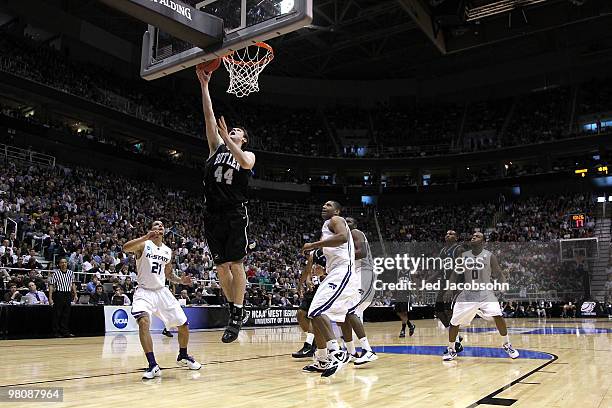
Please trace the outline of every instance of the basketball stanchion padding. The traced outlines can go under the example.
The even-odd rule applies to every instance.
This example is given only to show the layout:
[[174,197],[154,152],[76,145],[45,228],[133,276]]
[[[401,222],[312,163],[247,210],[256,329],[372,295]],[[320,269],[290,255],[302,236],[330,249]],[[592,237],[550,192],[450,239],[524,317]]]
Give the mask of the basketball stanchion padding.
[[274,58],[274,52],[271,46],[263,42],[259,42],[240,50],[234,51],[223,57],[223,63],[229,74],[230,83],[227,92],[235,95],[240,98],[249,95],[250,93],[259,91],[259,82],[258,84],[259,75],[264,69]]

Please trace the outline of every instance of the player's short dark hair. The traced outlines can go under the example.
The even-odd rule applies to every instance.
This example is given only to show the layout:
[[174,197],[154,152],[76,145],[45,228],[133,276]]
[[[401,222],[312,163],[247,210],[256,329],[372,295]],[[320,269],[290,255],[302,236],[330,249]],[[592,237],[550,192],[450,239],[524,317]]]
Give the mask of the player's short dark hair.
[[248,144],[249,140],[249,135],[247,130],[244,126],[240,125],[236,125],[238,126],[234,126],[234,127],[242,130],[244,135],[243,136],[246,141],[244,142],[242,146],[243,148]]
[[330,201],[333,205],[339,212],[342,211],[342,205],[337,201],[330,200]]
[[356,228],[358,227],[358,223],[356,219],[353,217],[347,217],[346,220],[348,221],[349,219],[352,220],[355,227]]

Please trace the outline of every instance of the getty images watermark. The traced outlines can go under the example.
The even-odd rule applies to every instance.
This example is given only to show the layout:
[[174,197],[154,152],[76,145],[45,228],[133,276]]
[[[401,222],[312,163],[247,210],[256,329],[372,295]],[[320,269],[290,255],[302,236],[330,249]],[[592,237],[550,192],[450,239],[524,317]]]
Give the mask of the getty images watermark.
[[[480,275],[487,265],[488,260],[483,257],[457,257],[459,258],[420,255],[416,257],[405,254],[397,254],[393,257],[373,257],[373,267],[376,278],[374,282],[374,290],[409,291],[419,290],[424,291],[446,290],[455,291],[509,291],[509,284],[505,282],[500,282],[492,277],[489,282],[483,282]],[[386,282],[379,278],[384,272],[397,271],[399,276],[396,282]],[[453,273],[457,275],[464,275],[464,278],[456,282],[453,278]],[[413,275],[426,275],[418,279],[414,280],[409,277]]]

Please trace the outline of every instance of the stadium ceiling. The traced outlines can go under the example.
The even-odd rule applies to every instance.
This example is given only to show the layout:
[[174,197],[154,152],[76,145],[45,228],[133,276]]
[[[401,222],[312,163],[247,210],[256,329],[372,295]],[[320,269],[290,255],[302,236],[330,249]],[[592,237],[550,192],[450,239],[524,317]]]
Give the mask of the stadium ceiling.
[[[426,78],[472,68],[524,58],[552,51],[563,52],[612,54],[612,1],[608,0],[314,0],[314,20],[311,26],[271,41],[277,53],[276,61],[267,68],[266,73],[283,76],[346,79]],[[63,11],[81,18],[139,46],[146,26],[141,23],[106,7],[95,0],[47,0]]]

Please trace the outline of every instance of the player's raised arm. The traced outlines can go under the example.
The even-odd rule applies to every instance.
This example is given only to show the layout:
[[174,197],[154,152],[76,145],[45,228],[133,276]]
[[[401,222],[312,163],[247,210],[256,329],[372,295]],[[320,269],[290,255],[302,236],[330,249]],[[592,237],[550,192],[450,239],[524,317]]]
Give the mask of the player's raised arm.
[[213,155],[218,146],[223,143],[223,142],[217,131],[217,124],[212,105],[212,102],[208,86],[212,73],[204,71],[204,65],[198,65],[196,68],[196,73],[201,85],[203,110],[205,119],[205,131],[209,148],[209,157]]
[[302,249],[302,252],[310,251],[317,248],[330,247],[336,247],[342,245],[348,241],[348,229],[345,220],[341,217],[337,216],[333,216],[330,220],[329,227],[330,231],[335,234],[323,240],[318,241],[313,243],[305,243]]
[[162,233],[156,230],[152,230],[145,235],[141,237],[129,241],[123,245],[123,251],[127,252],[131,252],[135,254],[138,259],[141,256],[143,251],[145,242],[148,240],[153,240]]
[[356,229],[352,229],[351,234],[353,239],[355,250],[355,259],[357,260],[365,258],[366,256],[365,240],[364,237],[365,237],[364,233]]

